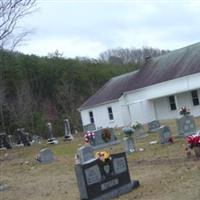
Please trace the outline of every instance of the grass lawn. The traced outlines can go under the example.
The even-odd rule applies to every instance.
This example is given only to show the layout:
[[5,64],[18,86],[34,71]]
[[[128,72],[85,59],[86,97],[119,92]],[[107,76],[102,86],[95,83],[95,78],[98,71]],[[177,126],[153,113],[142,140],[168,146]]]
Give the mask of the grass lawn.
[[[3,200],[73,200],[79,200],[79,195],[74,172],[74,156],[77,148],[83,144],[83,139],[78,134],[72,142],[63,142],[61,138],[59,145],[47,145],[45,140],[41,145],[33,145],[30,147],[25,147],[15,148],[11,150],[0,150],[0,183],[6,184],[10,187],[4,191],[0,191],[0,199]],[[143,200],[200,200],[200,160],[196,159],[194,155],[190,158],[186,158],[184,147],[185,142],[183,138],[175,138],[174,144],[163,145],[157,144],[152,145],[148,142],[155,140],[159,140],[158,136],[154,133],[145,138],[136,140],[136,147],[145,149],[142,151],[138,151],[128,155],[128,162],[131,177],[140,181],[140,186],[139,188],[117,198],[115,199],[124,200],[130,200],[134,199]],[[36,155],[43,147],[47,147],[51,148],[55,156],[55,162],[48,164],[38,164],[35,160]],[[169,125],[174,135],[176,135],[175,122],[173,121],[165,121],[164,123]],[[108,150],[112,153],[121,151],[123,146],[117,145]],[[200,127],[200,118],[196,119],[198,127]]]

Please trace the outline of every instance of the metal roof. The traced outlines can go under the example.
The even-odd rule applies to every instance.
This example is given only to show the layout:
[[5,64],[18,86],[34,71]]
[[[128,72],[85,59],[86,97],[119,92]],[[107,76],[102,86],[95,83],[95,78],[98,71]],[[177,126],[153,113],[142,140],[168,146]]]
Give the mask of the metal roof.
[[123,93],[152,85],[163,82],[178,78],[200,72],[200,43],[198,43],[176,50],[175,50],[161,56],[154,58],[149,59],[141,66],[139,70],[125,74],[115,77],[110,80],[101,88],[84,103],[81,105],[80,110],[91,107],[96,105],[101,104],[119,99],[123,94]]

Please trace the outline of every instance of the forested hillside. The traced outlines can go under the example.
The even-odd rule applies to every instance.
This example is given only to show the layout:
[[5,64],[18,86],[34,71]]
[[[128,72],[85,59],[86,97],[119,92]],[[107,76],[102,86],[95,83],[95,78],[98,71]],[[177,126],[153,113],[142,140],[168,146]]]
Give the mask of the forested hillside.
[[46,123],[49,121],[53,123],[53,126],[55,133],[63,135],[64,131],[63,124],[63,119],[67,117],[70,121],[73,129],[81,129],[80,117],[77,108],[92,94],[108,80],[112,77],[136,69],[134,65],[130,65],[124,66],[98,62],[98,61],[86,59],[66,59],[57,56],[45,57],[30,56],[17,53],[13,53],[1,50],[0,55],[0,129],[6,130],[10,135],[19,127],[25,127],[29,132],[43,135],[46,131]]
[[[9,134],[13,134],[16,128],[25,127],[27,131],[44,136],[46,135],[46,122],[52,122],[55,135],[63,135],[64,133],[63,119],[68,118],[70,121],[73,131],[76,129],[81,130],[81,124],[79,112],[77,110],[80,105],[90,96],[96,92],[102,85],[112,77],[135,70],[140,63],[136,63],[136,61],[121,63],[123,62],[116,62],[126,56],[126,59],[134,58],[134,54],[130,54],[127,50],[120,49],[118,50],[112,50],[108,52],[105,52],[101,55],[106,55],[106,59],[101,59],[97,60],[84,58],[70,59],[63,58],[62,55],[56,52],[46,57],[40,57],[33,55],[30,56],[15,52],[11,52],[3,50],[0,51],[0,130],[5,130]],[[162,54],[163,52],[150,48],[149,51],[153,56]],[[143,51],[139,50],[133,50],[137,53],[136,51],[140,52],[140,62],[144,57],[145,53],[148,49]],[[115,57],[115,62],[112,61]]]

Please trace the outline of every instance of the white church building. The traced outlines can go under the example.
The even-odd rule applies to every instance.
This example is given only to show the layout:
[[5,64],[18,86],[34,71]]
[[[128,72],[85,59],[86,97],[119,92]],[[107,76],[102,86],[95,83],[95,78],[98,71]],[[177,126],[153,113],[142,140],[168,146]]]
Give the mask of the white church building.
[[121,127],[130,125],[132,122],[137,121],[141,123],[147,123],[154,120],[173,119],[180,118],[179,109],[184,106],[190,109],[191,114],[194,116],[200,116],[200,42],[168,53],[158,57],[148,59],[139,70],[115,77],[110,80],[84,103],[83,103],[79,109],[81,116],[83,126],[93,123],[95,124],[96,128],[115,127]]

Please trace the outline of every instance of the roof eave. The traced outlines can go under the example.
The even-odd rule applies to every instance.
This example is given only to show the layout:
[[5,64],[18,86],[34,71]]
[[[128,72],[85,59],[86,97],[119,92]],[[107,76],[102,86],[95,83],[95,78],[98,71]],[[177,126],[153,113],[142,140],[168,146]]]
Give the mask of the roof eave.
[[80,112],[84,110],[86,110],[91,109],[95,107],[100,106],[111,103],[118,102],[119,101],[119,97],[118,99],[114,99],[100,103],[99,104],[95,104],[91,106],[78,107],[80,108],[76,109]]

